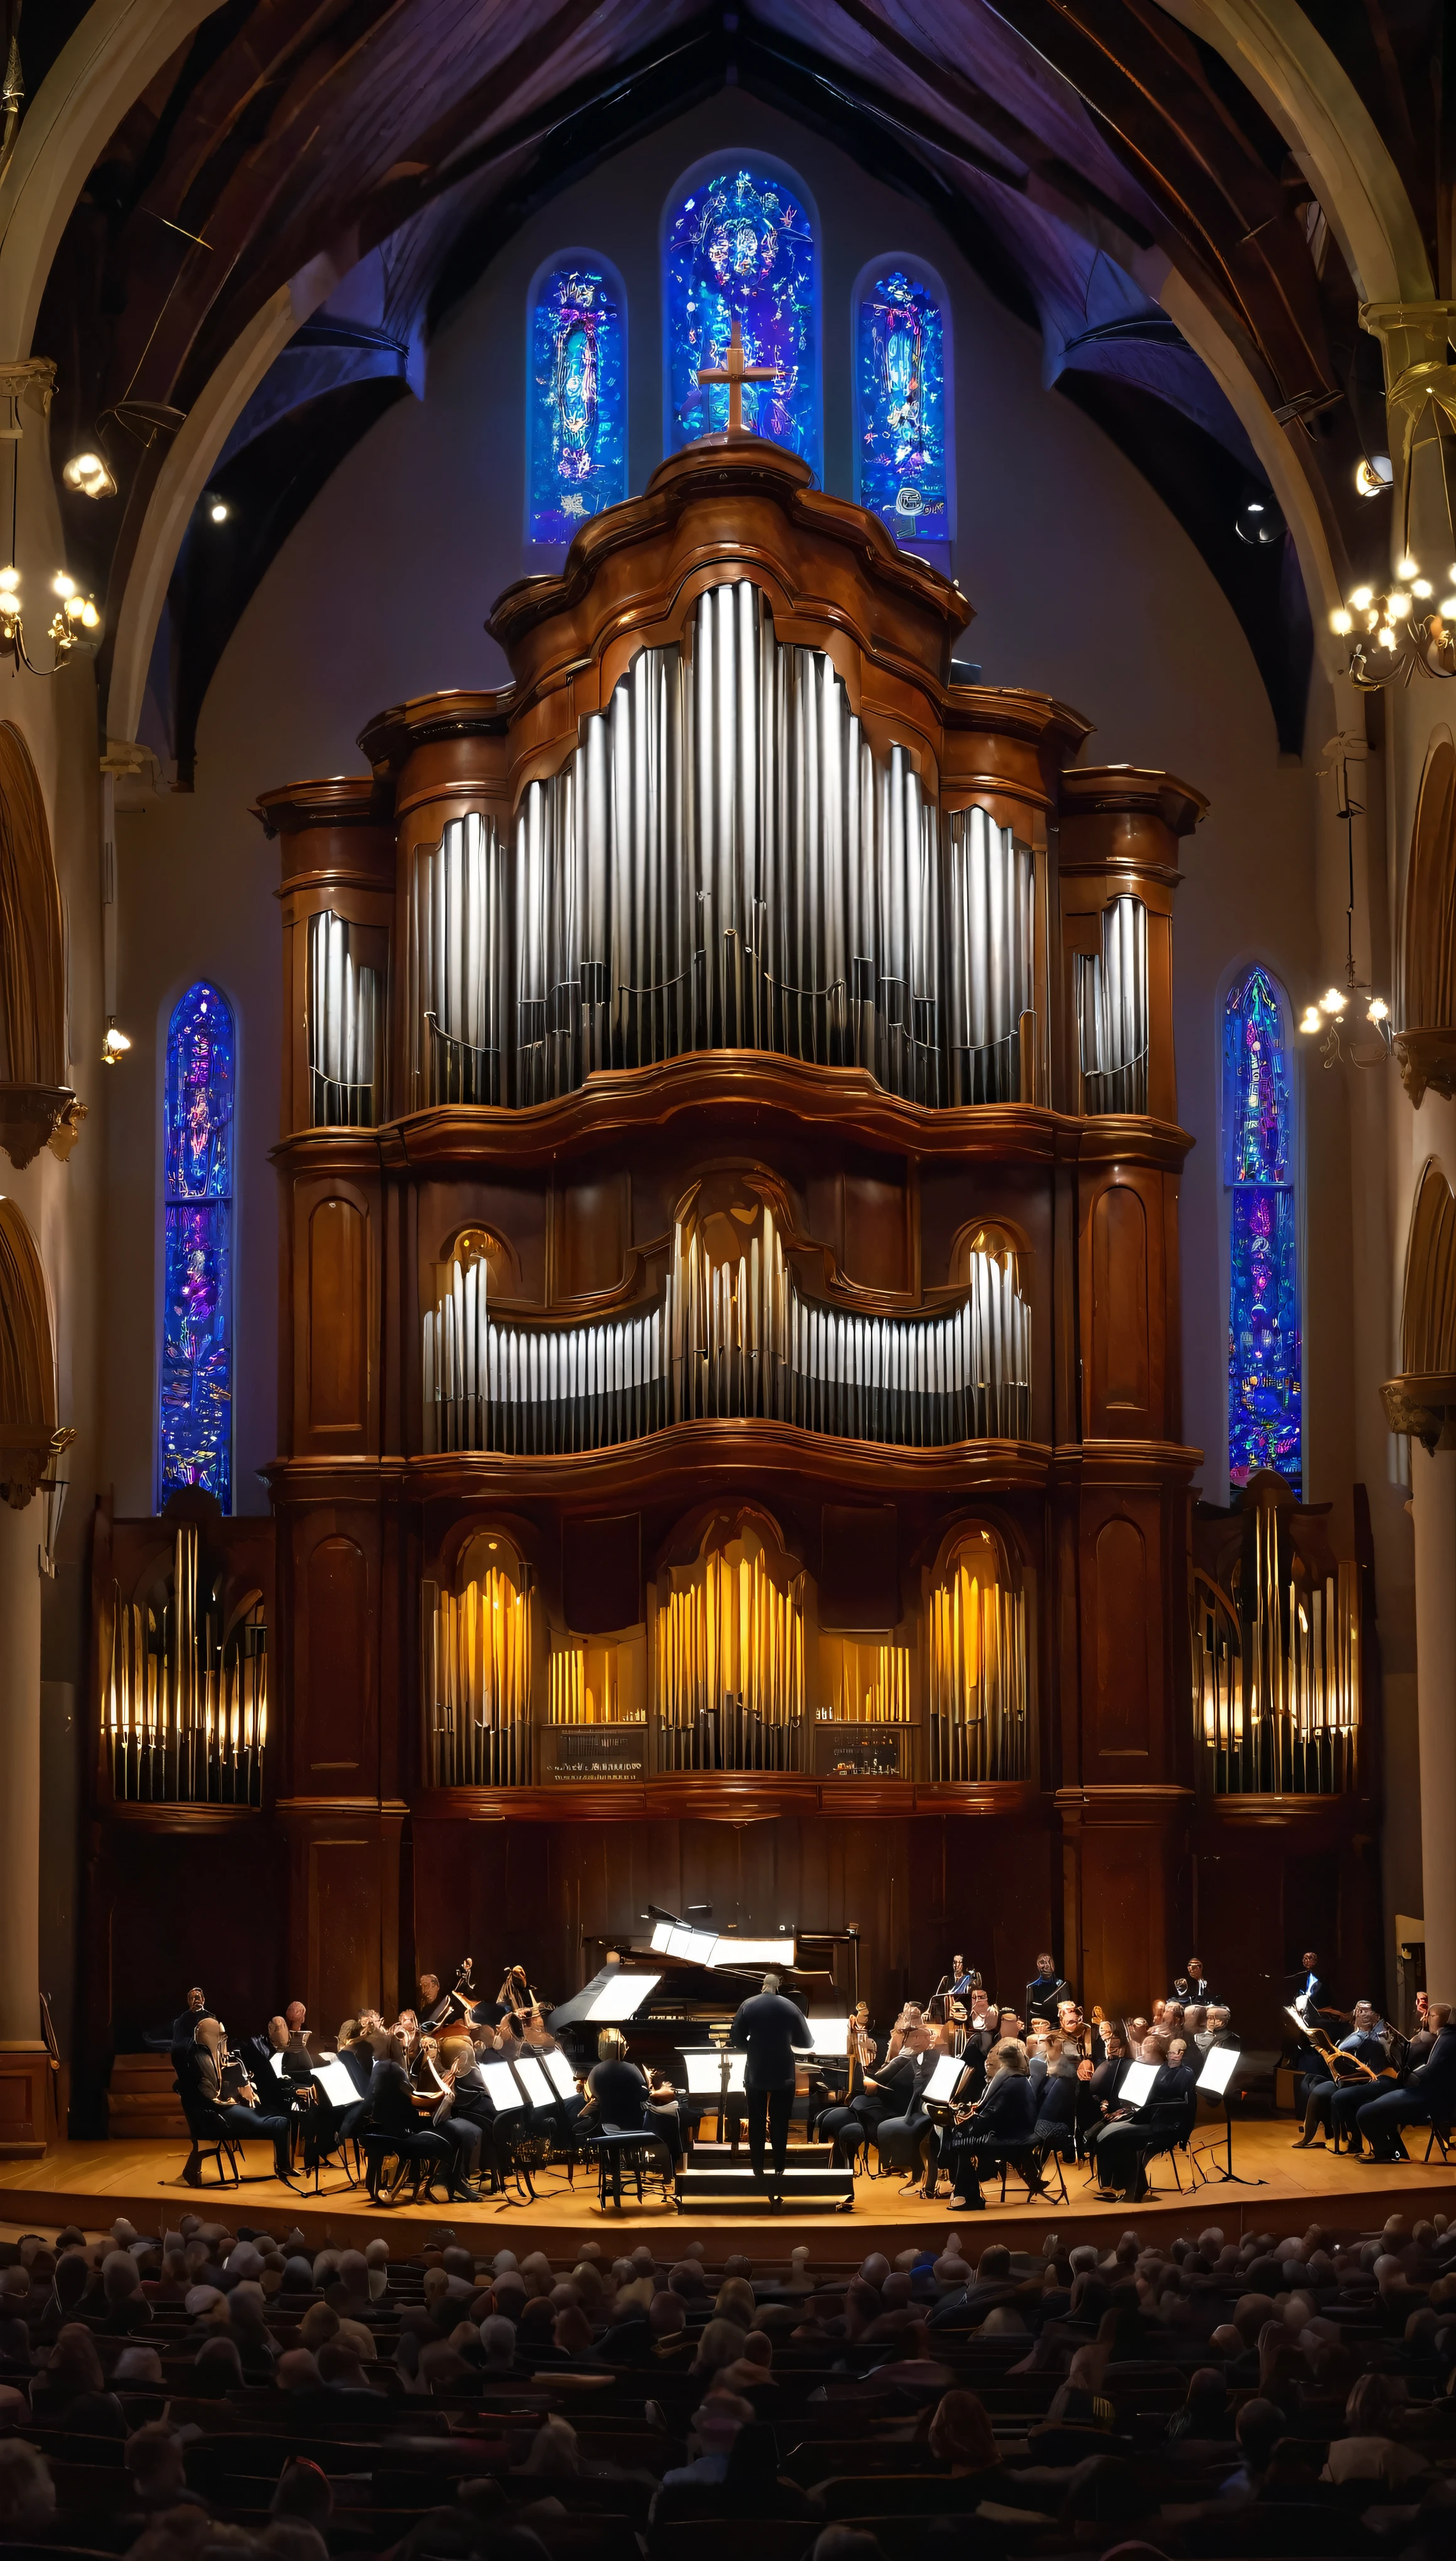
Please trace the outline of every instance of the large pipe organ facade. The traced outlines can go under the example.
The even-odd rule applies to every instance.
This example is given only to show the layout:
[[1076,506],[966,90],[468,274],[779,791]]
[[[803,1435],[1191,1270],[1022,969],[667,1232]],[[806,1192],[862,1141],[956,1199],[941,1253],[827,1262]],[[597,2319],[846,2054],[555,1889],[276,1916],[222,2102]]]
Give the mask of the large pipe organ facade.
[[1148,1955],[1192,1931],[1194,1851],[1210,1822],[1231,1900],[1247,1897],[1235,1825],[1255,1800],[1206,1779],[1229,1639],[1193,1612],[1179,1343],[1179,1119],[1173,1034],[1174,898],[1205,801],[1172,775],[1088,759],[1088,724],[1050,695],[960,682],[952,650],[972,611],[962,593],[771,444],[719,435],[663,462],[643,494],[582,527],[561,574],[509,589],[489,617],[514,682],[405,702],[364,729],[365,774],[264,790],[257,811],[282,860],[283,1027],[279,1418],[265,1777],[247,1783],[285,1870],[289,1973],[327,2019],[471,1948],[573,1990],[588,1945],[636,1930],[644,1903],[712,1903],[720,1928],[861,1928],[874,2000],[920,1990],[962,1946],[1010,1980],[1049,1945],[1089,2000],[1142,1994]]

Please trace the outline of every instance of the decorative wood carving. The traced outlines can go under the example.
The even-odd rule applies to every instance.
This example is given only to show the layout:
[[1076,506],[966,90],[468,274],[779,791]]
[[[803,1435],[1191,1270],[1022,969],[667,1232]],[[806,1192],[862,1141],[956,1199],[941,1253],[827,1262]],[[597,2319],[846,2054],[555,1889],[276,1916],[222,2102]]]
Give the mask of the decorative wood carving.
[[43,795],[26,741],[12,722],[0,721],[0,1143],[20,1170],[47,1144],[64,1160],[75,1144],[86,1110],[67,1083],[66,990],[64,917]]
[[32,1499],[55,1458],[75,1438],[74,1430],[58,1426],[56,1361],[44,1270],[27,1222],[15,1200],[0,1195],[0,1493],[13,1508],[23,1508]]

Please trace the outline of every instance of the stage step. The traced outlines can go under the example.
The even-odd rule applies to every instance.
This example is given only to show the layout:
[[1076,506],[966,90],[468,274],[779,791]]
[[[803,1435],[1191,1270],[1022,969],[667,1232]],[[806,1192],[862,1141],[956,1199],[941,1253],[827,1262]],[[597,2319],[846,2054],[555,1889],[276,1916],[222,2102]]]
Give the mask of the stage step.
[[830,2145],[794,2145],[781,2182],[775,2181],[770,2163],[761,2182],[755,2175],[743,2149],[735,2157],[728,2145],[696,2145],[690,2163],[678,2171],[674,2185],[678,2210],[710,2207],[715,2211],[737,2208],[762,2215],[775,2188],[781,2193],[785,2214],[806,2210],[853,2210],[854,2180],[851,2170],[833,2164]]

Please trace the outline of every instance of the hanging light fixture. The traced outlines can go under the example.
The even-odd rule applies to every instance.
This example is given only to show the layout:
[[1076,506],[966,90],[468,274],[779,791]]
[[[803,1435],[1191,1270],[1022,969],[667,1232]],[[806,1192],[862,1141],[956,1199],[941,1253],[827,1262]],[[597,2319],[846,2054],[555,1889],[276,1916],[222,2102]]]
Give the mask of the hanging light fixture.
[[53,572],[49,584],[51,599],[43,596],[40,610],[51,614],[44,633],[53,646],[51,666],[38,665],[27,644],[21,571],[17,568],[19,470],[25,429],[20,411],[29,386],[39,381],[44,408],[49,409],[55,369],[45,360],[29,360],[0,370],[0,401],[6,413],[0,419],[0,442],[9,442],[12,450],[12,506],[8,563],[0,568],[0,656],[9,655],[35,675],[52,676],[59,673],[76,647],[94,648],[100,637],[101,615],[92,598],[81,594],[65,568]]
[[44,1534],[38,1553],[39,1571],[50,1580],[56,1577],[60,1525],[70,1480],[55,1473],[56,1460],[53,1456],[51,1471],[39,1482],[38,1491],[44,1499]]
[[1323,1066],[1328,1070],[1348,1057],[1340,1036],[1350,1029],[1349,1017],[1360,1015],[1375,1028],[1383,1045],[1380,1058],[1361,1058],[1352,1046],[1347,1061],[1361,1069],[1384,1063],[1392,1053],[1393,1036],[1387,999],[1370,984],[1357,976],[1353,945],[1355,887],[1353,815],[1365,814],[1364,805],[1354,802],[1349,783],[1349,746],[1344,736],[1332,741],[1327,751],[1335,756],[1336,815],[1346,826],[1348,871],[1347,951],[1343,983],[1332,983],[1322,995],[1307,1002],[1298,1022],[1301,1035],[1320,1041]]
[[1355,586],[1330,616],[1331,630],[1350,644],[1346,670],[1357,687],[1373,691],[1419,676],[1442,679],[1456,676],[1456,517],[1453,513],[1448,446],[1456,427],[1456,368],[1449,359],[1456,336],[1456,303],[1363,305],[1360,320],[1381,341],[1385,362],[1387,416],[1391,432],[1391,456],[1366,457],[1356,469],[1356,486],[1363,496],[1375,496],[1393,482],[1399,493],[1398,548],[1391,575]]

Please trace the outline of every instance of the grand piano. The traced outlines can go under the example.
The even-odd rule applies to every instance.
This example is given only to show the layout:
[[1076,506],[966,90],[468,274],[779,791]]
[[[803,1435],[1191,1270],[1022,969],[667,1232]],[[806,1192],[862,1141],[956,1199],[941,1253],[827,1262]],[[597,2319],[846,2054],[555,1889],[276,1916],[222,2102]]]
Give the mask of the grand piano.
[[859,1932],[784,1934],[769,1939],[717,1933],[656,1912],[651,1936],[606,1949],[602,1942],[585,1942],[583,1960],[600,1949],[602,1962],[573,1997],[552,2009],[547,2024],[577,2070],[585,2073],[596,2059],[596,2039],[604,2025],[621,2026],[633,2060],[683,2084],[683,2055],[721,2043],[739,2005],[759,1990],[766,1970],[779,1973],[784,1992],[807,2013],[845,2017],[858,1998]]

